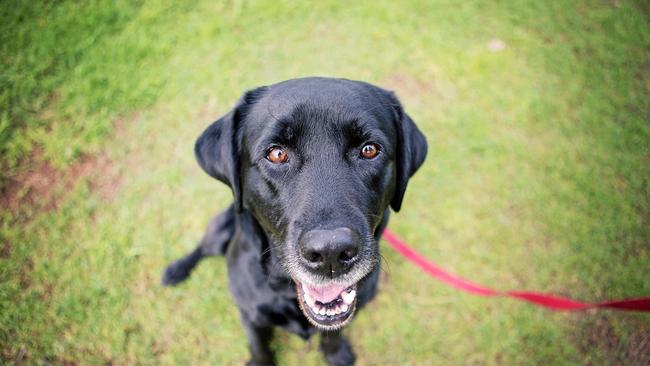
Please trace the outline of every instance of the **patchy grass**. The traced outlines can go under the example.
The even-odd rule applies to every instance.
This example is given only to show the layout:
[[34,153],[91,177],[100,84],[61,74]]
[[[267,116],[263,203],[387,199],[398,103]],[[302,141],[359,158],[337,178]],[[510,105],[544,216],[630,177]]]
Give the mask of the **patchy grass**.
[[[627,1],[551,2],[476,2],[426,1],[361,3],[265,1],[241,2],[115,2],[4,3],[1,7],[0,140],[3,203],[0,221],[0,360],[36,364],[241,364],[247,357],[246,342],[227,290],[223,258],[204,262],[188,282],[173,290],[158,286],[163,266],[192,247],[212,214],[230,202],[230,192],[201,172],[192,159],[193,140],[209,122],[225,112],[245,89],[299,76],[324,75],[366,80],[394,89],[431,142],[427,162],[410,185],[402,213],[393,216],[391,228],[431,259],[460,274],[494,287],[539,289],[593,301],[650,294],[647,272],[650,267],[650,95],[648,6]],[[386,247],[380,297],[347,330],[356,346],[360,364],[645,364],[650,353],[647,315],[608,312],[557,314],[509,300],[475,298],[444,287],[429,279]],[[322,364],[315,339],[307,343],[281,331],[275,343],[282,364]]]

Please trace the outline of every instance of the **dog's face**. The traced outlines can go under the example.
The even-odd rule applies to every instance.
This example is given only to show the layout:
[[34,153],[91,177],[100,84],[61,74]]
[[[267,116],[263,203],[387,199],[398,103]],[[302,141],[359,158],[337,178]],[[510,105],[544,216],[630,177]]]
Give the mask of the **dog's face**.
[[366,83],[337,79],[308,78],[292,80],[247,92],[234,109],[207,129],[196,143],[196,154],[200,165],[211,175],[229,185],[233,190],[236,207],[249,210],[266,233],[271,244],[271,255],[295,282],[300,305],[309,321],[323,329],[335,329],[347,324],[355,311],[357,286],[379,263],[379,253],[375,235],[388,205],[399,211],[408,179],[423,162],[427,148],[426,141],[413,122],[402,110],[398,101],[391,93]]

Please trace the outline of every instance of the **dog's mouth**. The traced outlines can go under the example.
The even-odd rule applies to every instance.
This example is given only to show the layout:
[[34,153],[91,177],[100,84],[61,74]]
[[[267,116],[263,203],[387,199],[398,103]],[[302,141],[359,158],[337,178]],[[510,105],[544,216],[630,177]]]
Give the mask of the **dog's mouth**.
[[295,280],[299,304],[304,314],[311,323],[320,328],[326,330],[332,330],[340,328],[347,324],[351,319],[356,307],[357,299],[357,284],[347,285],[332,284],[321,286],[311,286]]

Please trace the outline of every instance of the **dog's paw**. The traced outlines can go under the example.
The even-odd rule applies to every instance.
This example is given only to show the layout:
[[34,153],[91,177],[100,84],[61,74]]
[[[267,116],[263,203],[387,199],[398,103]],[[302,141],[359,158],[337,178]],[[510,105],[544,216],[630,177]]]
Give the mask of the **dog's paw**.
[[343,338],[336,350],[328,352],[324,347],[322,350],[329,364],[333,366],[344,366],[355,365],[356,357],[349,342]]
[[183,259],[181,259],[169,265],[166,269],[163,275],[162,280],[162,285],[167,286],[173,286],[185,280],[189,276],[191,272],[191,268],[188,267]]

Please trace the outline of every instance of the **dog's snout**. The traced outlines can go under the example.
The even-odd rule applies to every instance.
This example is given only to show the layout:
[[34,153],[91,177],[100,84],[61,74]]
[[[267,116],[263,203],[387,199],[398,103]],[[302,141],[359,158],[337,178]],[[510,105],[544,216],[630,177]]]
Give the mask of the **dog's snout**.
[[323,275],[328,276],[343,272],[350,267],[355,260],[359,252],[359,237],[351,229],[344,227],[335,229],[325,230],[318,229],[309,231],[303,235],[300,245],[300,253],[304,264],[309,268]]

